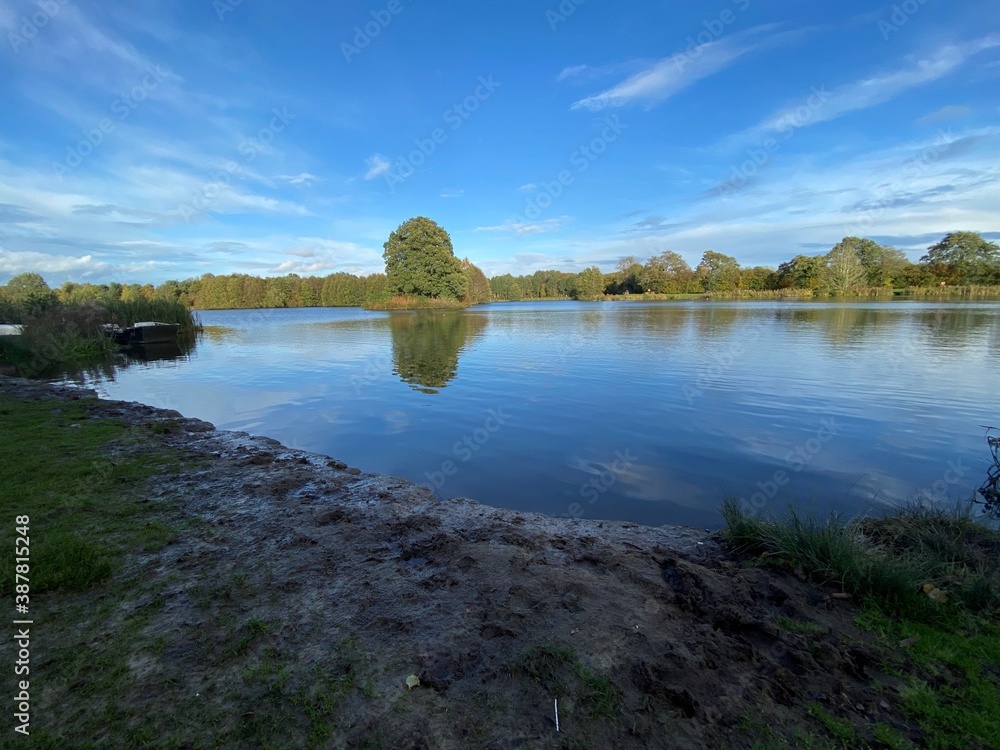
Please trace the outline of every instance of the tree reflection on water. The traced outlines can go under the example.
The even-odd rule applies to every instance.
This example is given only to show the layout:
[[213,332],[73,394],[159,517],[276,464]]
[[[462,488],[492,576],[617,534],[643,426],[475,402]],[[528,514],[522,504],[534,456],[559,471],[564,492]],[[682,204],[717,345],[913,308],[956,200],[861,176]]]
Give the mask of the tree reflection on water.
[[463,312],[418,311],[411,313],[393,313],[389,321],[392,338],[394,373],[416,390],[426,393],[436,393],[457,375],[458,360],[461,351],[483,332],[487,325],[487,316]]

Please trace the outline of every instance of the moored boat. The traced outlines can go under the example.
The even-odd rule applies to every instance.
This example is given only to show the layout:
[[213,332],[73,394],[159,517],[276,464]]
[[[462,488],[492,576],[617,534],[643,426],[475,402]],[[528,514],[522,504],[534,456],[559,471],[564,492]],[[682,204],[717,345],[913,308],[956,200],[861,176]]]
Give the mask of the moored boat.
[[142,344],[154,344],[175,342],[181,325],[173,323],[152,322],[140,322],[133,325],[113,332],[114,338],[116,342],[123,345]]

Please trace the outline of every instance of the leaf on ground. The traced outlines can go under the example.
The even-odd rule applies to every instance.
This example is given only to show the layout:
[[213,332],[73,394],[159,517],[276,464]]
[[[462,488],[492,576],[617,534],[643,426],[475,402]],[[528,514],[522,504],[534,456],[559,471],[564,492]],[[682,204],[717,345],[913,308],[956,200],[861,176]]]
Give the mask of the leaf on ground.
[[945,603],[948,601],[949,597],[948,593],[936,587],[933,583],[927,582],[922,585],[922,589],[929,599],[938,603]]
[[414,674],[410,674],[406,679],[406,684],[409,689],[412,689],[420,685],[420,679]]

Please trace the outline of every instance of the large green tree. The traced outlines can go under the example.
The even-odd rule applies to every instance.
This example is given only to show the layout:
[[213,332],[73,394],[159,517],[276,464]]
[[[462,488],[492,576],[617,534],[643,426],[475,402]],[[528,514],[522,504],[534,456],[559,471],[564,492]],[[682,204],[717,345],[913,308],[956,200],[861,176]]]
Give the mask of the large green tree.
[[578,276],[575,289],[577,298],[583,300],[592,300],[602,298],[604,295],[605,284],[604,275],[597,266],[593,266],[582,271]]
[[689,291],[695,274],[688,264],[678,253],[671,251],[664,251],[648,259],[642,270],[641,279],[642,286],[647,290],[656,293],[683,293]]
[[797,255],[789,261],[780,264],[775,274],[775,283],[777,289],[815,289],[820,286],[824,265],[824,256],[816,256]]
[[493,295],[490,283],[483,271],[466,258],[460,263],[467,282],[464,302],[474,305],[487,303],[492,301]]
[[525,291],[519,279],[514,277],[510,273],[497,276],[490,279],[490,284],[493,295],[499,300],[512,301],[522,300],[525,296]]
[[944,282],[952,284],[991,284],[1000,283],[1000,248],[995,243],[987,241],[979,233],[962,231],[948,234],[938,243],[930,247],[927,254],[921,260],[937,278]]
[[890,286],[903,279],[906,272],[911,264],[905,253],[891,246],[883,246],[868,238],[847,237],[841,243],[849,243],[853,245],[866,274],[866,282],[868,286]]
[[696,274],[705,291],[731,291],[738,287],[741,269],[739,263],[734,257],[713,251],[705,251],[701,262],[696,270]]
[[744,289],[758,291],[770,288],[774,280],[775,276],[774,270],[768,267],[760,266],[756,266],[751,268],[742,268],[739,281],[739,288]]
[[425,217],[415,217],[401,224],[390,236],[384,246],[384,256],[390,292],[396,294],[416,295],[425,297],[458,299],[465,296],[467,281],[460,262],[455,256],[450,236],[440,225]]
[[4,295],[9,302],[18,308],[25,314],[36,314],[57,304],[58,298],[55,292],[51,290],[41,275],[34,273],[22,273],[11,278],[5,287]]
[[842,293],[867,285],[868,274],[860,258],[856,245],[857,238],[845,238],[832,249],[825,258],[826,264],[823,274],[823,280],[826,287],[834,293]]
[[610,292],[614,294],[633,294],[642,293],[644,289],[642,284],[643,266],[642,262],[636,256],[628,256],[620,259],[612,281],[608,286]]

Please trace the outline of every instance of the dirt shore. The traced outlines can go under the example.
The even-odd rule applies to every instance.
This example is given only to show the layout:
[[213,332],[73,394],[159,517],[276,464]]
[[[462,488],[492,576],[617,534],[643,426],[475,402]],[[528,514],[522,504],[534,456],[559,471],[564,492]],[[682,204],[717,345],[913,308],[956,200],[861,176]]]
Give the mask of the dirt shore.
[[270,439],[217,430],[210,424],[142,405],[96,400],[95,393],[0,377],[0,396],[86,402],[90,419],[122,421],[137,435],[130,450],[172,451],[183,457],[184,471],[151,480],[147,497],[185,530],[158,552],[132,554],[107,591],[43,595],[37,620],[62,607],[85,608],[105,596],[121,597],[113,615],[58,634],[47,632],[40,648],[52,655],[60,645],[95,652],[107,649],[125,618],[142,611],[142,627],[124,655],[129,668],[115,699],[128,717],[105,737],[76,734],[87,713],[105,711],[100,693],[46,681],[44,656],[37,679],[36,722],[58,735],[119,747],[115,731],[139,732],[153,720],[148,747],[596,748],[706,748],[803,746],[804,739],[831,740],[814,707],[851,724],[865,738],[879,721],[920,741],[877,684],[893,680],[879,673],[871,636],[855,627],[853,605],[803,580],[732,559],[716,537],[700,530],[557,518],[492,508],[470,500],[439,501],[430,490],[397,478],[365,473],[325,456],[289,449]]

